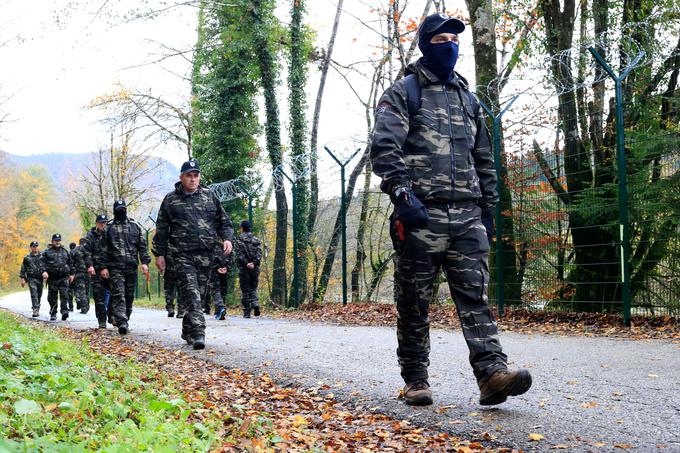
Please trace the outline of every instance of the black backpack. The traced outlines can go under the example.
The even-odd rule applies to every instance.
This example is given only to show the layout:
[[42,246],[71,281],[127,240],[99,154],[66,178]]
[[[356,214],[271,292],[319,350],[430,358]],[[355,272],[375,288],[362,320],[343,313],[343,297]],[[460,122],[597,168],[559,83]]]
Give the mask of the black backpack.
[[[421,87],[418,82],[416,74],[412,73],[405,76],[404,80],[406,88],[407,98],[407,106],[409,118],[413,117],[417,112],[422,104],[421,93]],[[479,103],[477,99],[468,89],[468,82],[464,77],[457,73],[456,73],[463,83],[462,86],[463,91],[467,96],[476,118],[479,108]]]

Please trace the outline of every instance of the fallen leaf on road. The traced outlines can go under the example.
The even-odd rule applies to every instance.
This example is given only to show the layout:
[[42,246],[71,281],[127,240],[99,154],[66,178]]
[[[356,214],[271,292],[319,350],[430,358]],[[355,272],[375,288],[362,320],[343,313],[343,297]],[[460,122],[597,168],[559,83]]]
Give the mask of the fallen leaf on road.
[[656,374],[648,374],[648,377],[653,378],[657,378],[660,377]]
[[623,449],[629,449],[633,448],[631,444],[623,443],[621,444],[614,444],[615,449],[616,448]]
[[623,396],[624,394],[622,392],[616,391],[614,392],[612,392],[612,396]]
[[596,442],[595,441],[594,446],[599,447],[603,447],[607,444],[603,442]]
[[569,447],[569,446],[562,444],[558,444],[553,446],[549,447],[552,449],[568,449]]
[[529,440],[534,441],[540,441],[545,439],[546,438],[542,435],[538,433],[530,433],[528,436]]
[[583,403],[579,406],[586,408],[593,408],[598,406],[598,403],[594,402],[589,402],[587,403]]

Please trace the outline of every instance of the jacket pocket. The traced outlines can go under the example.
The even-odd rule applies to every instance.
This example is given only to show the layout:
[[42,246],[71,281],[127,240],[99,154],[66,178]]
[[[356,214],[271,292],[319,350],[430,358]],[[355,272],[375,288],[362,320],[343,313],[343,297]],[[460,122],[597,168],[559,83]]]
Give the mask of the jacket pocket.
[[430,156],[418,155],[405,156],[405,162],[414,193],[420,198],[425,197],[430,192],[432,183],[432,168]]

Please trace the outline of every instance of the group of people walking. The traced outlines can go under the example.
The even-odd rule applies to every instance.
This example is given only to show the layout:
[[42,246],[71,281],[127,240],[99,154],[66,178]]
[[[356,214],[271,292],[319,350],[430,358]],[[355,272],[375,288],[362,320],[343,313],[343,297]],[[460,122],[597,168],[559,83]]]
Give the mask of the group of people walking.
[[[174,297],[177,292],[177,317],[182,319],[182,337],[196,349],[205,348],[205,313],[210,313],[211,301],[214,306],[216,319],[225,319],[224,293],[227,286],[229,269],[236,263],[241,286],[244,317],[249,318],[252,310],[256,317],[260,315],[257,288],[262,252],[261,242],[252,234],[250,221],[241,222],[241,232],[236,239],[235,259],[232,259],[234,233],[231,222],[220,202],[211,191],[200,186],[200,170],[197,161],[191,160],[184,163],[175,190],[166,196],[160,206],[152,249],[158,269],[164,273],[164,286],[168,316],[175,317]],[[125,200],[116,200],[113,205],[113,219],[103,214],[97,215],[95,226],[69,252],[61,244],[61,234],[55,233],[48,247],[40,253],[38,241],[31,242],[29,254],[24,258],[20,273],[22,287],[28,285],[30,290],[33,316],[38,317],[44,281],[47,285],[51,320],[56,320],[59,308],[62,320],[66,320],[73,309],[70,293],[75,296],[77,308],[84,314],[89,311],[88,282],[92,285],[98,328],[106,328],[109,322],[123,335],[128,333],[140,263],[142,272],[148,275],[151,261],[147,241],[141,226],[127,215],[127,206]]]

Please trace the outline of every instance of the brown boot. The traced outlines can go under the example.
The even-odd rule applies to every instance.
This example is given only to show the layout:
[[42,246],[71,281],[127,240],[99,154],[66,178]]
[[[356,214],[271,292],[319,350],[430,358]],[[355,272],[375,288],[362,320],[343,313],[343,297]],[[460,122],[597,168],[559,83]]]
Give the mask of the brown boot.
[[503,369],[497,371],[490,376],[479,383],[480,391],[480,405],[496,405],[505,402],[508,396],[515,396],[520,395],[528,391],[532,384],[532,379],[529,371],[524,369],[513,371],[511,372]]
[[433,403],[431,390],[428,382],[424,379],[420,379],[406,385],[403,390],[403,396],[406,404],[418,406],[429,405]]

